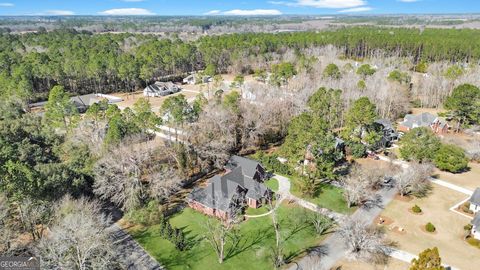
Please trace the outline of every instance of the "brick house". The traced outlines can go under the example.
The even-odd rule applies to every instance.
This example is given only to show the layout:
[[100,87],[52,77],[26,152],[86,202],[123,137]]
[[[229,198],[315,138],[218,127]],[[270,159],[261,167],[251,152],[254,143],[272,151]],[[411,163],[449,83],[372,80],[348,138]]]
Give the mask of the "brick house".
[[398,126],[398,130],[403,132],[407,132],[414,128],[421,127],[430,127],[434,133],[440,134],[448,132],[449,126],[447,122],[442,118],[427,112],[415,115],[411,114],[407,114],[402,122]]
[[249,159],[237,156],[233,156],[226,166],[226,173],[222,175],[217,175],[208,180],[208,185],[204,188],[195,189],[187,198],[188,203],[191,208],[208,215],[217,217],[225,220],[235,215],[246,206],[254,208],[260,207],[272,195],[272,191],[265,186],[264,182],[267,177],[265,169],[257,162]]

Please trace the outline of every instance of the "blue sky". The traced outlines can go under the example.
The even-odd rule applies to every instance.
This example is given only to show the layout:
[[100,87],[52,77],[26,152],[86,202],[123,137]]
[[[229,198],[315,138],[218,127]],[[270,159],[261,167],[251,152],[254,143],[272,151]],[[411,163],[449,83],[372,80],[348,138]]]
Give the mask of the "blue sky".
[[480,0],[474,0],[0,0],[0,15],[205,15],[269,15],[292,14],[401,14],[427,13],[480,13]]

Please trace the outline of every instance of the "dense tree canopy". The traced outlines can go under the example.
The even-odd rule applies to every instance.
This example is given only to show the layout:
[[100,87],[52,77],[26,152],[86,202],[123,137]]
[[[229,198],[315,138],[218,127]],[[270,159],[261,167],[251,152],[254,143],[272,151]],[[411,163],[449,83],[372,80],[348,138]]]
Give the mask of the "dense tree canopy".
[[429,127],[419,127],[411,130],[406,134],[402,137],[402,141],[400,151],[402,158],[409,160],[414,160],[419,162],[426,161],[432,161],[441,145],[440,141],[435,135]]
[[480,89],[474,85],[468,84],[464,84],[455,88],[450,96],[446,99],[445,104],[445,108],[450,110],[454,119],[459,122],[459,126],[464,125],[476,124],[480,122]]

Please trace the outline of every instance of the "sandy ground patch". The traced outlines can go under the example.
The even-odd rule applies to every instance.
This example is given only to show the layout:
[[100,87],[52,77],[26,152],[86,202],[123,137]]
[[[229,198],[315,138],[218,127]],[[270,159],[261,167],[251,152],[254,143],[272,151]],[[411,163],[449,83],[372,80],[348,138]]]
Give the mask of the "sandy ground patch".
[[[163,103],[168,97],[183,94],[188,100],[194,98],[198,95],[198,92],[190,89],[193,88],[189,86],[184,88],[186,89],[179,92],[168,96],[160,97],[147,97],[151,104],[153,112],[158,113],[160,108]],[[139,91],[131,93],[116,93],[112,94],[113,96],[120,97],[124,100],[123,101],[115,104],[121,109],[124,109],[128,107],[132,107],[135,102],[140,98],[144,97],[143,91]]]
[[345,259],[337,263],[335,267],[331,268],[333,269],[350,270],[403,270],[408,269],[409,265],[408,263],[401,261],[396,259],[390,258],[387,264],[385,265],[377,265],[369,263],[362,262],[356,261],[350,261]]
[[469,189],[473,191],[478,187],[480,187],[480,164],[470,162],[469,164],[470,170],[463,173],[455,174],[447,172],[443,172],[437,169],[434,174],[438,176],[438,178],[459,186]]
[[[416,198],[410,202],[395,200],[390,203],[382,213],[382,215],[394,218],[394,223],[389,226],[392,227],[397,226],[405,229],[405,234],[400,234],[386,229],[389,238],[397,243],[399,249],[409,252],[413,254],[418,254],[427,248],[438,247],[444,263],[450,264],[461,269],[475,269],[480,263],[480,250],[471,246],[463,240],[464,232],[463,227],[470,222],[470,219],[453,212],[448,209],[465,198],[464,194],[449,189],[442,186],[433,185],[432,193],[426,198],[418,199]],[[422,231],[420,226],[424,226],[429,222],[433,223],[437,230],[437,234],[430,234]],[[424,215],[414,215],[407,210],[415,204],[419,205],[422,209]]]

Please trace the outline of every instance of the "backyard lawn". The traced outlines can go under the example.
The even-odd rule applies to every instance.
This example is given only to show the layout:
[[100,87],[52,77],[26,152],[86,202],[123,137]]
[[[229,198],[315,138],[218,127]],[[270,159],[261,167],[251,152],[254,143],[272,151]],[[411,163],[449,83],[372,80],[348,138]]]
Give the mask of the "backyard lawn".
[[278,180],[274,178],[273,178],[269,179],[269,180],[265,182],[266,186],[271,189],[271,190],[275,192],[278,191],[279,187]]
[[269,212],[269,210],[267,206],[263,205],[261,207],[257,208],[248,207],[245,212],[245,214],[250,215],[259,215],[264,214],[268,212]]
[[[173,226],[184,230],[190,246],[188,250],[183,252],[177,251],[171,243],[159,237],[157,225],[141,229],[137,229],[130,232],[135,239],[156,259],[168,269],[197,269],[201,270],[220,269],[273,269],[270,258],[271,248],[275,242],[275,233],[272,225],[271,216],[250,219],[240,224],[239,232],[242,236],[239,244],[233,247],[229,243],[226,247],[224,264],[219,264],[217,257],[213,249],[207,241],[203,239],[204,230],[203,225],[207,217],[187,207],[181,212],[173,216],[170,220]],[[282,205],[278,210],[278,217],[284,243],[284,255],[291,260],[304,253],[306,249],[316,246],[322,241],[325,236],[318,237],[314,232],[312,227],[302,220],[304,209],[298,207]]]
[[292,184],[291,189],[291,193],[296,196],[316,204],[322,208],[326,208],[339,213],[348,214],[352,213],[357,209],[353,207],[348,209],[347,204],[343,197],[343,191],[342,189],[329,184],[321,183],[319,191],[314,197],[310,198],[303,195],[300,190],[300,179],[295,177],[290,178]]

